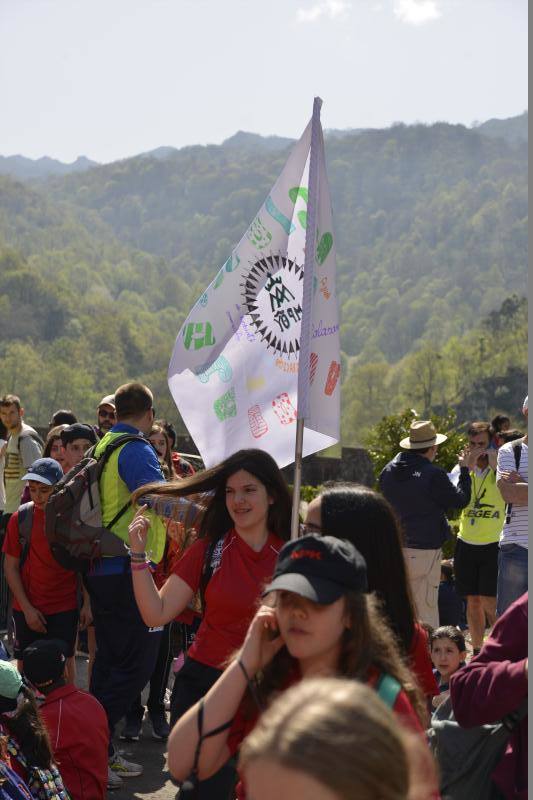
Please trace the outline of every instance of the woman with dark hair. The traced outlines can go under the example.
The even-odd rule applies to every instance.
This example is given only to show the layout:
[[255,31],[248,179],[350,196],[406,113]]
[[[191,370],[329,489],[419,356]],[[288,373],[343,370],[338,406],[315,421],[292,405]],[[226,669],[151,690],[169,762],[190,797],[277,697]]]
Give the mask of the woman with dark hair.
[[150,432],[147,437],[156,451],[158,456],[163,474],[166,480],[171,480],[177,477],[174,467],[172,457],[172,451],[170,439],[163,425],[159,422],[154,422]]
[[53,458],[63,467],[65,463],[65,453],[61,438],[61,432],[70,426],[66,424],[60,424],[50,429],[46,437],[45,444],[43,451],[43,457]]
[[[181,497],[203,494],[206,507],[199,526],[198,537],[172,569],[172,573],[159,591],[148,568],[145,547],[149,522],[142,506],[129,527],[133,583],[137,603],[145,624],[149,626],[164,625],[188,608],[199,594],[203,617],[184,664],[175,680],[171,702],[171,724],[175,721],[205,694],[221,674],[228,657],[241,646],[262,589],[273,573],[277,556],[290,531],[291,499],[286,483],[274,459],[263,450],[240,450],[218,465],[188,478],[144,487],[133,495],[133,502],[145,494]],[[226,770],[224,775],[214,776],[202,790],[202,797],[224,798],[233,784],[233,770]]]
[[382,609],[396,638],[402,653],[407,658],[424,694],[429,700],[439,692],[433,673],[427,633],[417,622],[415,609],[407,577],[401,541],[400,527],[392,507],[380,493],[361,485],[344,483],[327,486],[308,506],[305,527],[310,532],[315,531],[351,541],[364,557],[367,565],[368,589],[377,595],[382,605]]

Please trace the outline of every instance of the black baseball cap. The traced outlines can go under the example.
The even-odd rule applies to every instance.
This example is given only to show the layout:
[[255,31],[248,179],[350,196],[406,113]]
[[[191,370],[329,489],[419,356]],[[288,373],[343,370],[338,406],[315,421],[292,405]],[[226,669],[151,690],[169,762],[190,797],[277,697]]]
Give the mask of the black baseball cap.
[[367,591],[367,577],[365,560],[351,542],[334,537],[314,535],[310,534],[286,543],[280,551],[272,581],[266,588],[262,596],[276,590],[283,590],[296,593],[319,604],[331,604],[349,591],[362,592]]
[[66,664],[68,648],[66,643],[59,639],[44,639],[37,641],[25,648],[23,652],[23,672],[29,682],[39,689],[55,682],[63,675]]
[[60,435],[62,443],[64,446],[69,443],[71,443],[78,439],[85,439],[89,441],[94,445],[98,441],[93,427],[87,424],[81,423],[75,423],[62,430]]

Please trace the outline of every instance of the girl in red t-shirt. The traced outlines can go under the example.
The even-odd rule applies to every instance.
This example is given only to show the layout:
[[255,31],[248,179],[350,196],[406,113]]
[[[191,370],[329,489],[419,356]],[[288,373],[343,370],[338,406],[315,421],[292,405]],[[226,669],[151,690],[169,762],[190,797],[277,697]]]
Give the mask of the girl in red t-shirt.
[[[200,593],[203,617],[184,664],[176,677],[171,700],[171,724],[180,717],[206,693],[219,677],[230,655],[241,646],[262,590],[273,574],[278,553],[290,532],[291,498],[285,481],[274,459],[263,450],[240,450],[217,466],[185,479],[143,487],[132,498],[153,493],[180,497],[212,492],[199,526],[198,538],[172,568],[172,573],[162,588],[158,590],[147,567],[144,551],[149,523],[141,506],[129,528],[133,583],[137,604],[147,626],[162,626],[187,609]],[[234,778],[229,773],[225,779],[221,775],[204,791],[206,797],[221,798]],[[208,571],[212,576],[206,581]]]
[[349,539],[364,557],[367,567],[368,589],[376,593],[381,602],[383,613],[395,636],[401,653],[405,657],[426,699],[429,711],[432,699],[439,691],[433,672],[427,633],[417,619],[406,570],[399,525],[392,507],[381,494],[365,486],[345,483],[327,487],[308,506],[305,526],[310,532],[315,531],[328,535]]
[[[303,678],[327,675],[359,679],[380,691],[385,682],[388,686],[385,696],[402,725],[422,735],[420,720],[423,709],[421,697],[395,645],[392,633],[380,616],[373,598],[365,593],[367,583],[364,559],[350,542],[326,536],[308,535],[283,545],[273,578],[265,593],[275,592],[275,607],[263,606],[254,617],[241,650],[203,700],[203,731],[205,735],[231,721],[230,728],[202,740],[198,765],[198,776],[203,779],[217,771],[236,751],[257,720],[259,706],[265,707],[274,696]],[[181,717],[171,734],[168,751],[170,771],[181,782],[192,772],[198,739],[198,705]]]

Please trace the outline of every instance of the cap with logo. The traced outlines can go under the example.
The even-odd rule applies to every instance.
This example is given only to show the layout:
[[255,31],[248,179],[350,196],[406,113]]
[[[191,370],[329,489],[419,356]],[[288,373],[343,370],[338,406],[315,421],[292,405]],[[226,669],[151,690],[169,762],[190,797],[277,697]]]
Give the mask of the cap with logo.
[[115,400],[114,395],[107,395],[102,398],[97,407],[98,409],[103,406],[106,405],[111,406],[115,411]]
[[64,641],[57,639],[49,639],[47,640],[38,640],[24,649],[23,654],[23,671],[28,681],[38,688],[54,683],[63,675],[66,664],[67,645]]
[[84,423],[75,423],[63,429],[60,433],[62,444],[65,445],[79,439],[85,439],[89,441],[93,444],[96,444],[97,438],[93,427]]
[[38,459],[32,463],[27,473],[21,479],[25,481],[36,481],[50,486],[56,484],[63,476],[63,471],[61,466],[55,459],[47,457]]
[[443,434],[437,433],[433,423],[429,421],[418,420],[411,423],[409,436],[400,441],[400,447],[404,449],[423,449],[440,444],[447,440],[447,436]]
[[350,591],[362,593],[367,590],[366,564],[363,557],[350,542],[334,537],[309,534],[293,541],[287,542],[280,551],[272,581],[264,591],[264,595],[272,591],[283,590],[295,593],[320,604],[331,604]]

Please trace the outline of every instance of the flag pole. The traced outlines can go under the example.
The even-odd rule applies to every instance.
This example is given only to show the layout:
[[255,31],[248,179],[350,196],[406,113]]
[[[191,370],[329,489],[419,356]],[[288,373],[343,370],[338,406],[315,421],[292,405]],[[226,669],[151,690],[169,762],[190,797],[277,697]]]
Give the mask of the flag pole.
[[303,290],[297,398],[297,419],[295,449],[292,516],[291,521],[291,539],[296,539],[299,534],[299,514],[301,487],[304,425],[308,412],[310,342],[314,268],[315,264],[318,194],[318,185],[319,167],[318,158],[320,142],[320,111],[322,104],[321,98],[315,96],[313,107],[309,167],[307,216],[305,247]]

